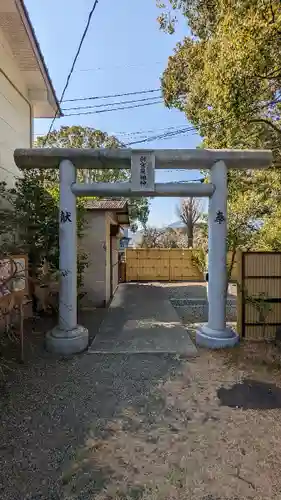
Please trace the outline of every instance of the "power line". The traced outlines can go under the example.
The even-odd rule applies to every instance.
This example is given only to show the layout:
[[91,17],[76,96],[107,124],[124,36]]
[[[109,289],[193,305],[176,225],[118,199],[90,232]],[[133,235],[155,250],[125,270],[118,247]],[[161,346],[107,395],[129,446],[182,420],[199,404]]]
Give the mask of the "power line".
[[[180,181],[174,181],[171,183],[180,183],[184,184],[192,182],[197,182],[204,183],[205,178],[201,177],[202,178],[191,179]],[[174,169],[170,171],[172,171],[172,172],[176,170],[177,169]]]
[[162,131],[167,131],[178,129],[184,126],[184,124],[180,124],[182,125],[177,125],[169,127],[158,128],[152,129],[144,129],[136,131],[130,131],[110,132],[111,135],[126,136],[134,136],[143,134],[154,133]]
[[[154,140],[165,140],[188,132],[192,132],[199,133],[197,127],[190,127],[182,128],[174,126],[158,130],[168,130],[162,134],[159,134],[142,138],[138,140],[129,142],[126,144],[124,144],[125,147],[137,144],[150,142]],[[142,105],[131,106],[98,111],[85,113],[77,113],[66,115],[64,116],[75,116],[92,114],[103,113],[103,112],[127,109],[161,103],[163,101],[157,101],[159,102],[140,104]],[[143,131],[125,132],[117,132],[111,133],[114,135],[139,135],[145,133],[154,132],[154,130],[141,130]],[[215,121],[210,120],[202,124],[202,127],[205,127],[217,125],[222,125],[230,119],[226,119]],[[148,92],[153,92],[157,90],[150,90],[148,91],[142,91],[139,93]],[[257,107],[256,110],[254,107],[253,111],[257,111],[262,108]],[[139,92],[133,92],[128,95],[134,95]],[[276,103],[272,101],[266,104]],[[41,133],[36,135],[42,135]]]
[[159,97],[148,97],[140,99],[120,101],[116,102],[101,104],[97,105],[79,106],[75,107],[63,108],[64,111],[76,110],[80,110],[98,108],[111,106],[127,104],[137,103],[155,100],[155,99]]
[[[106,132],[110,135],[121,136],[128,136],[126,137],[132,136],[136,136],[144,134],[161,132],[164,131],[177,130],[180,128],[184,127],[184,123],[180,125],[176,125],[169,127],[158,128],[150,129],[144,129],[132,131],[114,131]],[[43,131],[42,133],[34,133],[33,136],[42,136],[44,135]]]
[[126,147],[129,146],[142,143],[150,142],[154,140],[158,140],[171,138],[179,135],[187,133],[187,132],[197,130],[193,127],[188,127],[165,133],[152,136],[142,139],[130,142],[125,144]]
[[159,92],[161,91],[160,87],[159,89],[153,89],[138,91],[123,93],[116,94],[112,94],[100,96],[93,96],[80,98],[76,98],[64,100],[61,102],[72,102],[81,101],[92,100],[105,99],[118,97],[129,96],[140,94],[146,94],[150,93]]
[[138,64],[134,64],[120,65],[104,67],[88,68],[83,68],[77,71],[83,72],[98,71],[105,71],[115,69],[127,69],[136,68],[149,67],[147,66],[166,64],[166,62],[164,61],[154,61],[156,62]]
[[[124,137],[124,139],[131,140],[138,137],[141,139],[139,140],[146,139],[147,141],[147,134],[152,133],[156,134],[160,134],[161,132],[164,134],[169,132],[172,131],[178,132],[185,125],[176,125],[178,126],[174,126],[154,129],[143,129],[143,130],[127,132],[123,131],[117,132],[119,131],[107,132],[107,133],[114,136],[119,137]],[[44,133],[34,133],[33,136],[35,141],[39,137],[45,136],[44,135]],[[155,136],[159,138],[159,135]]]
[[173,131],[168,131],[161,134],[157,134],[152,136],[140,137],[138,140],[132,141],[126,144],[126,146],[130,146],[136,144],[143,143],[147,143],[156,140],[165,140],[187,133],[187,132],[196,130],[197,129],[187,127],[185,128],[179,128]]
[[[156,140],[164,140],[183,134],[188,132],[192,132],[199,133],[197,127],[187,127],[189,128],[184,128],[169,132],[158,135],[148,136],[148,137],[127,143],[125,146],[129,146],[137,144],[145,143],[150,142]],[[207,127],[215,125],[222,125],[228,122],[231,118],[226,119],[228,118],[216,121],[209,120],[208,122],[202,123],[201,127]],[[280,99],[277,100],[269,101],[266,105],[275,104],[280,102]],[[265,105],[261,107],[257,107],[253,109],[253,112],[259,111],[265,107]]]
[[[195,127],[189,127],[187,128],[183,128],[178,130],[165,133],[159,135],[149,136],[145,138],[130,142],[125,144],[125,147],[137,144],[146,143],[151,142],[155,140],[164,140],[175,137],[179,135],[184,134],[188,132],[192,132],[199,133],[197,128]],[[231,119],[225,119],[223,120],[213,121],[209,120],[209,121],[202,124],[202,127],[206,127],[216,125],[222,125]]]
[[109,109],[105,109],[101,110],[93,111],[78,113],[73,113],[63,115],[66,117],[73,116],[75,116],[90,115],[103,113],[108,112],[131,109],[138,108],[146,106],[149,106],[157,104],[160,104],[164,101],[160,100],[159,101],[151,102],[135,105],[133,105],[125,107],[120,107]]
[[[153,141],[154,140],[168,139],[188,132],[192,132],[199,133],[197,128],[193,126],[192,127],[180,128],[177,130],[172,131],[157,135],[151,136],[146,137],[146,138],[130,142],[124,145],[126,146],[130,146],[136,144],[144,143]],[[202,124],[202,127],[207,127],[217,125],[222,125],[231,119],[223,119],[221,120],[215,121],[209,120],[209,121]]]
[[[83,33],[80,42],[75,56],[70,70],[66,80],[66,83],[60,98],[59,103],[60,105],[62,102],[65,94],[70,82],[71,77],[73,73],[75,66],[83,45],[86,36],[91,22],[92,17],[97,6],[99,0],[95,0],[92,8],[89,14],[87,22]],[[48,133],[44,142],[44,146],[45,145],[48,139],[54,123],[57,117],[58,111],[58,109],[57,109],[54,117],[51,123]]]

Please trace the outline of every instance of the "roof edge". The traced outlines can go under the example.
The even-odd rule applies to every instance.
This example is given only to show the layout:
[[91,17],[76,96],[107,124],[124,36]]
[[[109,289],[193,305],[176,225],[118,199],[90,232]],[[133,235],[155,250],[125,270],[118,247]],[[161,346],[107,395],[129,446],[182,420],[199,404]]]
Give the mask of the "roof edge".
[[18,10],[23,22],[25,25],[28,37],[29,37],[37,60],[47,86],[51,92],[55,103],[57,107],[56,114],[57,117],[62,117],[63,115],[58,98],[57,97],[50,75],[46,64],[34,29],[27,9],[24,3],[24,0],[16,0],[16,6]]
[[90,211],[104,211],[102,212],[109,211],[119,213],[129,213],[129,207],[127,201],[126,204],[122,207],[104,207],[100,206],[100,207],[97,206],[95,207],[85,204],[85,210]]

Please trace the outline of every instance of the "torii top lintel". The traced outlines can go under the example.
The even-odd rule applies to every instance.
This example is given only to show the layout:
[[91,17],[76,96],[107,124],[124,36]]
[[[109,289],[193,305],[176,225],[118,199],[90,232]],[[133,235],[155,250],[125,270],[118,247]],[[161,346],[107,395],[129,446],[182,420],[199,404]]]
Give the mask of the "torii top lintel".
[[41,169],[57,168],[62,160],[66,159],[71,161],[77,168],[94,169],[131,169],[131,158],[134,153],[145,155],[154,155],[155,159],[155,168],[160,169],[171,168],[182,169],[210,169],[215,162],[222,161],[226,164],[227,168],[240,169],[260,169],[269,167],[272,163],[272,152],[269,150],[243,150],[227,149],[223,150],[207,149],[158,149],[154,150],[144,149],[90,149],[46,148],[35,149],[16,149],[14,153],[15,164],[21,169],[43,168]]

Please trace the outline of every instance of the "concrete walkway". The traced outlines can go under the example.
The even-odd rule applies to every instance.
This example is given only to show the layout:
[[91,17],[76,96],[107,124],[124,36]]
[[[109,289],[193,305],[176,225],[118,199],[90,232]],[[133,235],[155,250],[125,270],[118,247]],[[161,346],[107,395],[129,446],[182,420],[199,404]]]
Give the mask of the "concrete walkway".
[[173,353],[188,356],[195,356],[197,351],[187,331],[182,325],[178,315],[171,303],[165,289],[149,284],[127,284],[120,284],[111,303],[107,314],[90,348],[88,353],[117,353],[121,354],[148,353]]

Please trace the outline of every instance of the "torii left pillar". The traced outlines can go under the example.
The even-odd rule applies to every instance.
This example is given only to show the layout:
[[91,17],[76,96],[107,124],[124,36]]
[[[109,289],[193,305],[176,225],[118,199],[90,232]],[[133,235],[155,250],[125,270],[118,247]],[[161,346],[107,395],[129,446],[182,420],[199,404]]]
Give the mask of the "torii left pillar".
[[60,195],[59,218],[60,267],[59,319],[58,325],[46,335],[46,346],[47,350],[65,356],[84,351],[88,346],[89,336],[86,328],[77,324],[77,245],[76,212],[76,197],[72,191],[72,184],[76,182],[76,169],[72,163],[68,160],[63,160],[60,164]]

